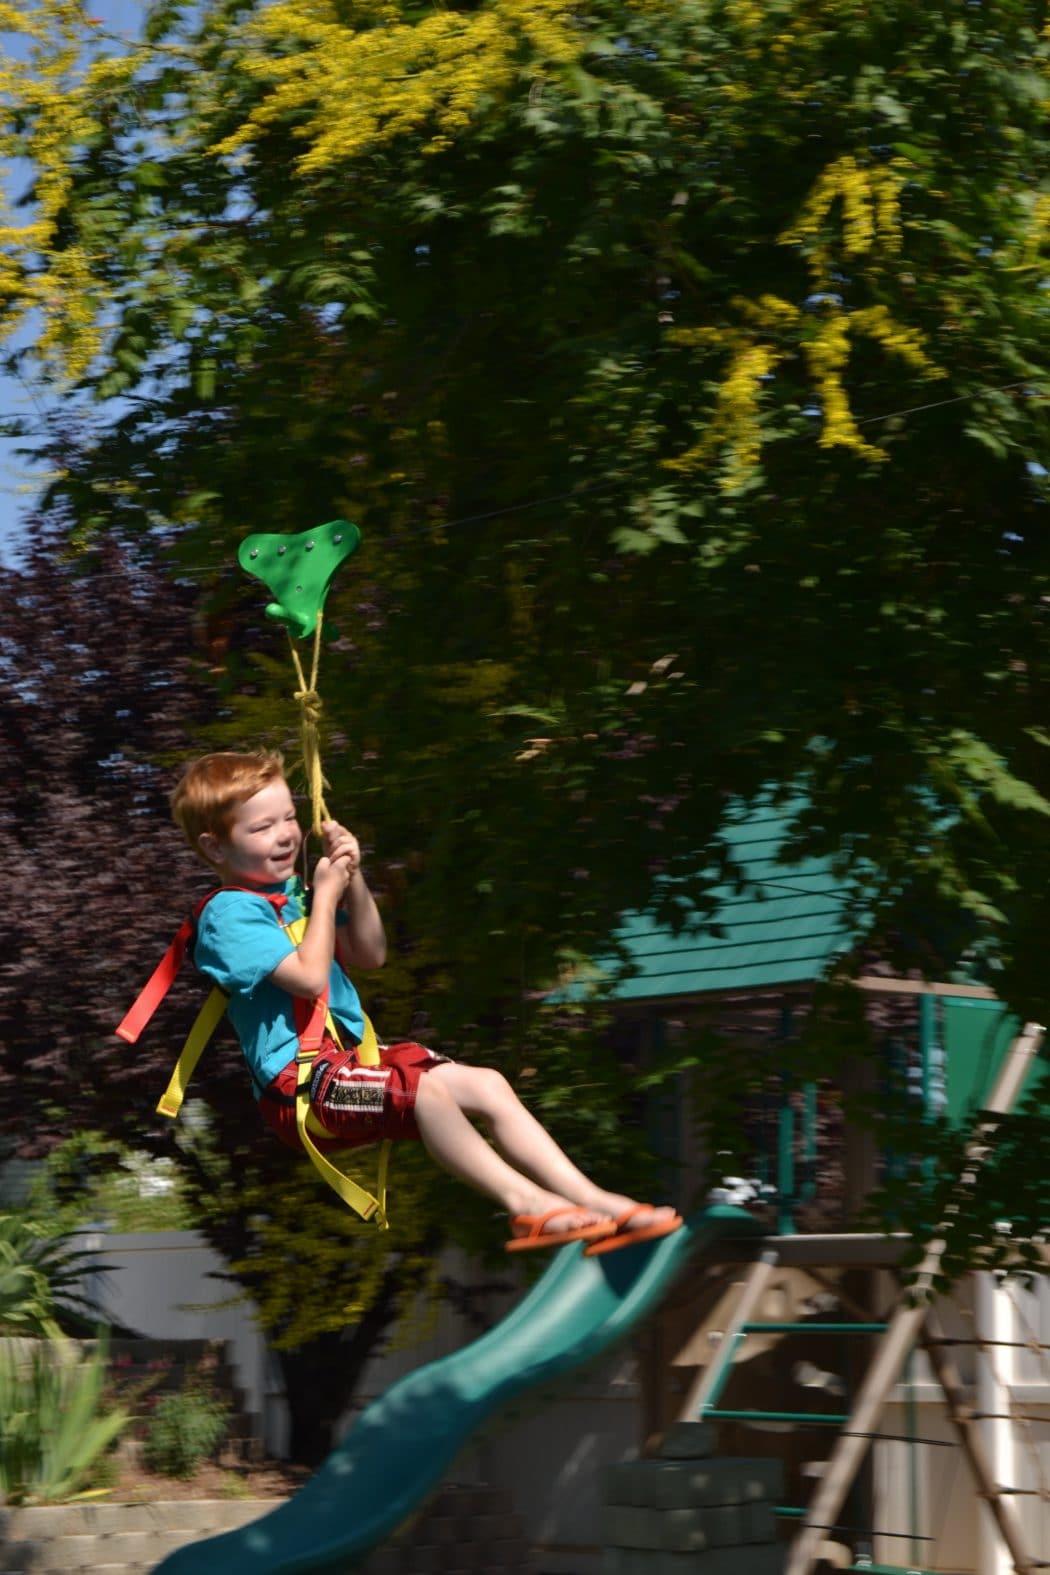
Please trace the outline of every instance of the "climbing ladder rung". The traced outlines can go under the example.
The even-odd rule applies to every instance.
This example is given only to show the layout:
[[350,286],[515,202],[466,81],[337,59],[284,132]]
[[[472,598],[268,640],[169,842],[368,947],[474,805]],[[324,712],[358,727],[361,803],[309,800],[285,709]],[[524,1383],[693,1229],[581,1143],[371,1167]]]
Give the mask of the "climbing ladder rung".
[[[931,1543],[936,1539],[929,1535],[922,1535],[912,1532],[894,1532],[864,1527],[863,1534],[869,1537],[882,1537],[897,1538],[914,1542],[918,1541]],[[803,1507],[774,1505],[773,1512],[775,1516],[787,1518],[804,1518],[808,1511]],[[861,1534],[861,1529],[855,1526],[835,1524],[821,1527],[826,1531],[847,1534],[853,1536]],[[887,1566],[897,1571],[898,1566]]]
[[922,1567],[914,1565],[889,1565],[881,1563],[855,1563],[845,1567],[847,1575],[929,1575]]
[[741,1333],[825,1333],[848,1334],[872,1334],[885,1332],[887,1325],[881,1322],[862,1323],[852,1322],[794,1322],[750,1321],[741,1326]]
[[730,1420],[791,1423],[805,1425],[843,1425],[849,1420],[849,1416],[844,1414],[793,1412],[781,1412],[757,1410],[709,1408],[703,1412],[703,1420]]
[[914,1565],[892,1565],[883,1563],[865,1562],[860,1562],[845,1567],[845,1575],[930,1575],[924,1566]]

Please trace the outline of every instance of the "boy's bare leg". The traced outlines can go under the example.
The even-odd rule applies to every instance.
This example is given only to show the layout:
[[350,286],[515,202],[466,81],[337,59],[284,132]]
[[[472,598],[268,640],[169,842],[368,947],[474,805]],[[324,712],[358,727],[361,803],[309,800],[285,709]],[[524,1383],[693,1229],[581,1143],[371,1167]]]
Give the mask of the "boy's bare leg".
[[[617,1217],[635,1205],[633,1198],[598,1188],[565,1154],[539,1121],[527,1110],[505,1078],[495,1070],[450,1062],[431,1068],[420,1082],[419,1095],[433,1080],[438,1080],[451,1096],[462,1115],[480,1118],[487,1125],[497,1150],[514,1172],[539,1184],[550,1193],[593,1212],[597,1218]],[[647,1208],[632,1217],[627,1228],[641,1228],[675,1214],[672,1208]]]
[[445,1083],[433,1075],[444,1068],[433,1068],[420,1082],[415,1107],[416,1122],[425,1147],[440,1166],[479,1191],[493,1198],[513,1216],[522,1214],[540,1216],[559,1208],[573,1210],[547,1223],[544,1234],[580,1228],[608,1218],[606,1211],[584,1205],[514,1169],[486,1140],[472,1124]]

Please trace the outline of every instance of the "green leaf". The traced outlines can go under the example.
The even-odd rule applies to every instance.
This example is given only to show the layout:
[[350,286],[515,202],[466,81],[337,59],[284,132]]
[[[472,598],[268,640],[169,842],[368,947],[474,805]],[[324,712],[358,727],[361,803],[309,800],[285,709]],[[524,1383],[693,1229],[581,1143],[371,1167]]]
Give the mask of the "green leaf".
[[214,398],[217,379],[217,369],[215,360],[208,358],[199,363],[195,369],[193,379],[194,392],[198,398],[207,403],[211,402]]

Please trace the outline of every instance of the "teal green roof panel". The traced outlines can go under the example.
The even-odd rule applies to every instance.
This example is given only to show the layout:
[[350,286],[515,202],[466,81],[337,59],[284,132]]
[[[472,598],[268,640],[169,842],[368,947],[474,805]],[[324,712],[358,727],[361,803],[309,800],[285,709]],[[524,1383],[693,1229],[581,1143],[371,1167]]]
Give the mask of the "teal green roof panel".
[[792,806],[777,807],[761,796],[750,805],[733,805],[719,839],[739,869],[739,881],[714,888],[715,912],[703,930],[688,927],[676,935],[645,913],[626,913],[616,935],[629,958],[629,972],[615,987],[614,997],[623,1001],[654,999],[818,981],[826,974],[833,961],[851,948],[857,937],[855,918],[848,913],[851,884],[833,873],[830,859],[807,858],[788,863],[780,857],[794,811]]

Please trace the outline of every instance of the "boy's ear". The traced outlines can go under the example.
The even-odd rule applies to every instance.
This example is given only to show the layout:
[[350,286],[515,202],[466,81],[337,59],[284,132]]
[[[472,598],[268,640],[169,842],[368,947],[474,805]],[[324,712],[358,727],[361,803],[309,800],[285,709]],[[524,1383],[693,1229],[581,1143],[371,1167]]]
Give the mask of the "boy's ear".
[[217,835],[211,832],[206,831],[199,834],[197,841],[198,848],[202,855],[209,864],[216,866],[221,862],[221,847],[220,840]]

